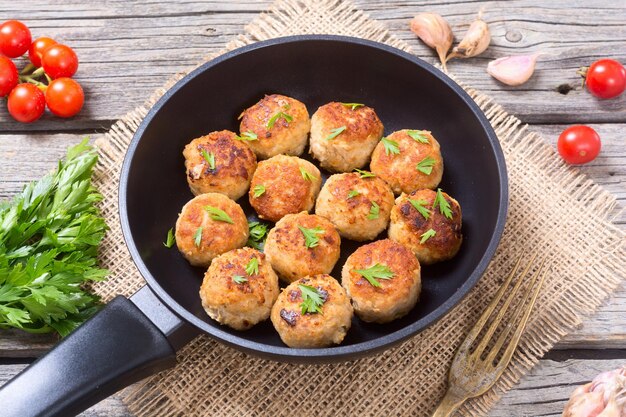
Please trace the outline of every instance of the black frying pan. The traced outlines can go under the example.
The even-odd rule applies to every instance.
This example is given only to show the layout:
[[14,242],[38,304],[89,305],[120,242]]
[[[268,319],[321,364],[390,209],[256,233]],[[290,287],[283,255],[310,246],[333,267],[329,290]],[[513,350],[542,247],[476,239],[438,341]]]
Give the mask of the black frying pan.
[[[496,136],[483,113],[461,87],[439,71],[415,57],[385,45],[346,37],[316,35],[281,38],[244,47],[208,62],[185,77],[161,98],[139,127],[128,150],[121,175],[119,204],[123,232],[135,263],[148,284],[129,299],[117,297],[98,314],[0,390],[1,414],[6,417],[46,416],[68,416],[82,410],[127,385],[175,364],[175,351],[201,331],[226,344],[249,353],[275,360],[312,363],[351,360],[389,348],[437,321],[466,295],[483,273],[495,251],[505,223],[507,206],[507,178],[504,158]],[[162,246],[167,230],[172,227],[182,206],[192,197],[185,179],[182,149],[191,139],[215,130],[229,129],[237,132],[237,115],[267,93],[280,93],[295,97],[307,105],[311,113],[328,101],[361,102],[375,108],[388,133],[403,128],[431,130],[441,145],[446,167],[441,187],[459,201],[463,209],[465,241],[459,253],[452,261],[422,268],[423,291],[418,306],[406,317],[385,325],[362,323],[357,318],[342,345],[323,349],[294,349],[284,346],[268,321],[245,332],[234,331],[211,320],[203,311],[198,293],[204,271],[190,266],[175,249]],[[357,247],[356,242],[342,241],[342,258],[333,274],[336,278],[347,255]],[[251,218],[254,213],[245,202],[239,201]]]

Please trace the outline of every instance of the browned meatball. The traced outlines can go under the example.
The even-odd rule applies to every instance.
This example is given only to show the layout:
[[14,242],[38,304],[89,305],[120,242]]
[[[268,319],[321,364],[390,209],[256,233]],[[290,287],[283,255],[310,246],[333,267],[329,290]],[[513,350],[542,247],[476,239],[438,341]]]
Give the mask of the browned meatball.
[[364,178],[358,173],[333,174],[326,182],[320,192],[316,205],[316,213],[330,220],[337,228],[341,236],[349,239],[359,241],[372,240],[388,226],[390,212],[394,202],[393,192],[385,182],[376,177]]
[[407,193],[420,189],[435,189],[439,184],[442,178],[444,166],[439,144],[429,131],[409,130],[404,129],[393,133],[382,140],[373,152],[370,167],[371,171],[384,180],[390,185],[396,195],[402,192]]
[[348,172],[366,165],[374,148],[382,136],[384,128],[382,123],[372,108],[365,106],[354,107],[337,102],[332,102],[318,108],[311,120],[310,152],[320,163],[322,167],[334,172]]
[[249,200],[251,205],[256,211],[260,218],[275,222],[288,214],[298,213],[302,211],[310,211],[313,207],[321,186],[321,173],[313,164],[301,158],[283,155],[277,155],[269,159],[260,162],[252,180],[249,192]]
[[212,192],[222,193],[235,201],[244,195],[248,189],[253,174],[257,165],[256,157],[247,144],[237,139],[237,134],[226,130],[216,132],[212,132],[205,136],[192,140],[185,148],[183,152],[188,182],[191,190],[194,195]]
[[389,239],[384,239],[362,246],[349,256],[342,270],[342,284],[351,298],[354,309],[358,317],[367,322],[386,323],[404,316],[414,307],[417,302],[421,288],[420,265],[413,253],[407,248]]
[[266,159],[279,154],[298,155],[302,154],[306,145],[310,128],[310,119],[305,104],[293,98],[276,94],[266,96],[257,103],[244,111],[241,116],[240,130],[242,137],[250,139],[248,143],[259,159]]
[[389,229],[389,238],[411,249],[422,264],[430,264],[450,259],[456,255],[462,243],[462,215],[461,208],[458,202],[447,194],[441,191],[425,190],[420,190],[407,194],[403,194],[396,199],[396,203],[391,212],[391,221]]
[[176,223],[176,243],[180,252],[194,266],[208,266],[213,258],[232,249],[243,247],[247,241],[249,233],[247,219],[241,207],[235,202],[223,194],[215,193],[208,193],[197,196],[191,200],[183,207]]
[[[353,314],[353,309],[345,291],[334,278],[328,275],[323,275],[308,276],[292,283],[283,290],[272,308],[271,315],[271,321],[285,344],[294,348],[319,348],[341,343],[350,327]],[[322,304],[308,304],[317,307],[318,311],[306,308],[307,303],[305,299],[310,291]]]
[[243,248],[227,252],[214,259],[204,277],[200,292],[203,307],[209,316],[220,323],[238,330],[246,330],[269,317],[271,309],[279,294],[278,278],[263,253],[251,248]]
[[323,217],[302,212],[297,214],[292,214],[284,216],[269,233],[266,240],[264,250],[270,263],[281,279],[287,282],[292,282],[307,275],[326,274],[330,273],[338,260],[340,255],[340,237],[333,224]]

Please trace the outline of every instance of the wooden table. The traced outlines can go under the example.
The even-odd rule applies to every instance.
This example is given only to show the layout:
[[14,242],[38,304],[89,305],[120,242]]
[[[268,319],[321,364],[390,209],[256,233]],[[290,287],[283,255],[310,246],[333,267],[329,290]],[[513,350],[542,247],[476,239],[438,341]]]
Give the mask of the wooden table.
[[[36,36],[49,36],[75,47],[81,60],[77,78],[85,87],[88,103],[80,115],[70,121],[47,116],[33,125],[18,124],[10,119],[3,104],[0,108],[0,199],[5,199],[19,191],[25,182],[35,179],[53,168],[68,146],[87,136],[98,138],[117,119],[142,102],[174,73],[190,67],[207,54],[217,51],[231,38],[242,31],[244,25],[271,4],[268,0],[213,1],[207,0],[164,1],[160,0],[129,1],[123,0],[31,0],[27,3],[11,0],[0,0],[1,20],[13,18],[23,20]],[[565,0],[552,1],[526,0],[485,2],[432,0],[424,7],[408,0],[357,0],[356,5],[384,23],[398,36],[414,45],[419,56],[430,62],[435,62],[433,53],[416,39],[408,29],[408,20],[419,11],[435,11],[448,18],[457,34],[461,34],[484,2],[485,16],[493,35],[492,45],[482,57],[450,63],[450,68],[460,79],[492,96],[511,113],[520,117],[553,144],[565,126],[576,123],[591,124],[603,139],[603,152],[593,163],[581,168],[584,173],[617,195],[623,207],[626,197],[626,95],[616,100],[600,102],[581,89],[581,81],[575,70],[599,58],[610,56],[626,64],[626,2]],[[620,290],[578,331],[564,339],[515,389],[505,395],[490,416],[560,416],[564,402],[575,385],[587,380],[599,372],[613,368],[626,362],[626,291]],[[0,385],[51,346],[51,337],[31,336],[18,332],[2,332],[0,339]],[[486,62],[497,57],[540,50],[550,53],[541,59],[536,76],[522,88],[506,88],[492,80],[485,72]],[[85,412],[84,416],[130,416],[121,401],[115,396]],[[617,216],[619,227],[626,227],[626,212]]]

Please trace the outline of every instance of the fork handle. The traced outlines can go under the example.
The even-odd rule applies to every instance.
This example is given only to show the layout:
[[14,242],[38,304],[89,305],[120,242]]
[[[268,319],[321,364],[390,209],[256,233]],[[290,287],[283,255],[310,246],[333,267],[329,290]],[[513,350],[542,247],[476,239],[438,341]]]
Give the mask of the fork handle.
[[445,395],[438,407],[432,415],[432,417],[449,417],[463,404],[466,399],[464,398],[460,398],[448,391]]

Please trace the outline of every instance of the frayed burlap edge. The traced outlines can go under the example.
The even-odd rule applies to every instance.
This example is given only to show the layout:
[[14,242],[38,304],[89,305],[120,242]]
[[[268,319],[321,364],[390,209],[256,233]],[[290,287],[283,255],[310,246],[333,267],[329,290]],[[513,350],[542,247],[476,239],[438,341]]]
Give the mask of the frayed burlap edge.
[[[550,146],[487,96],[463,86],[488,117],[501,142],[509,170],[511,202],[509,217],[501,245],[483,278],[467,298],[439,323],[398,347],[375,357],[341,365],[299,366],[279,364],[249,357],[217,344],[207,337],[199,337],[180,352],[178,367],[142,382],[127,392],[125,400],[131,410],[139,416],[280,415],[429,415],[445,389],[445,376],[456,347],[498,287],[498,282],[521,252],[549,254],[550,271],[532,319],[510,366],[494,389],[463,407],[461,414],[471,416],[484,415],[503,393],[510,388],[560,339],[580,324],[582,317],[594,311],[626,275],[626,250],[624,233],[610,222],[609,216],[615,206],[615,197],[576,171],[564,165]],[[280,36],[310,33],[344,34],[382,42],[410,52],[409,45],[390,34],[383,25],[370,19],[347,1],[327,0],[281,0],[246,27],[246,32],[227,45],[221,53],[254,42]],[[102,263],[112,271],[112,278],[106,283],[95,288],[106,300],[119,293],[130,295],[144,284],[123,243],[117,212],[117,188],[121,163],[132,135],[150,108],[183,74],[177,74],[145,103],[118,121],[104,137],[97,141],[101,157],[96,170],[96,184],[106,198],[101,207],[112,229],[103,242]],[[259,396],[247,386],[264,384],[265,396]],[[289,390],[279,388],[288,382],[299,387]]]

